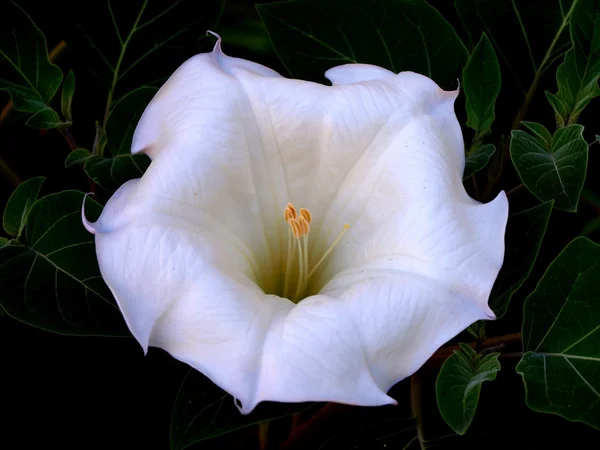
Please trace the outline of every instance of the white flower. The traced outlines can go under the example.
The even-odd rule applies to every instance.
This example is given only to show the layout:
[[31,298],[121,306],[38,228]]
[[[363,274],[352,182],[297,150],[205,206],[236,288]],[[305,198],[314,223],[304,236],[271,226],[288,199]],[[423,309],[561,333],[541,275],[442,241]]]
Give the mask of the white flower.
[[325,73],[334,86],[284,78],[262,65],[224,55],[218,42],[213,52],[192,57],[177,70],[149,104],[135,131],[132,153],[146,152],[153,160],[143,178],[127,182],[113,195],[96,224],[84,223],[95,236],[100,271],[113,293],[129,328],[144,349],[157,346],[200,371],[237,399],[244,414],[264,400],[285,402],[330,401],[357,405],[379,405],[396,403],[386,393],[392,385],[415,372],[435,350],[476,320],[495,318],[486,302],[502,263],[508,207],[504,192],[491,203],[481,204],[470,198],[462,186],[465,148],[453,107],[457,92],[444,92],[430,79],[408,71],[397,74],[376,66],[353,64],[336,67]]

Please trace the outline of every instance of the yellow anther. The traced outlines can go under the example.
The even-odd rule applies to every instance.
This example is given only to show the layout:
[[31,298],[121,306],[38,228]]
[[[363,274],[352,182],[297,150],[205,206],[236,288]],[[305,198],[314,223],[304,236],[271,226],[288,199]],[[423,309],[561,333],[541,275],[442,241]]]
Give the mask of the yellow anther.
[[288,203],[286,209],[288,209],[291,211],[292,215],[292,216],[295,220],[297,217],[297,211],[293,204],[292,203]]
[[284,211],[284,218],[288,225],[288,237],[287,252],[285,268],[285,276],[283,284],[283,296],[295,302],[297,302],[305,296],[308,288],[309,290],[308,281],[309,279],[341,240],[343,236],[350,227],[347,223],[341,233],[325,251],[314,265],[309,271],[309,253],[308,237],[312,220],[312,215],[308,209],[304,208],[300,208],[298,212],[292,203],[288,203]]
[[308,235],[310,229],[309,225],[309,221],[303,216],[301,215],[297,220],[301,228],[302,233],[302,237]]
[[312,219],[312,215],[308,209],[304,208],[300,208],[300,213],[301,217],[304,217],[309,224],[311,223]]
[[289,208],[286,208],[284,211],[284,218],[286,222],[289,222],[290,219],[294,219],[294,216],[292,212]]
[[302,235],[302,231],[301,226],[298,221],[294,218],[290,218],[288,222],[291,228],[293,236],[296,238],[300,238]]

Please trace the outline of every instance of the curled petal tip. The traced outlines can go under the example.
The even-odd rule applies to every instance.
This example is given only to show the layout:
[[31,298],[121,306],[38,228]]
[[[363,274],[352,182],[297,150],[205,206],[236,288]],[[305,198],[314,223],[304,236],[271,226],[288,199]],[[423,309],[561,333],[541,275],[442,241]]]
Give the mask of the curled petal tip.
[[250,413],[252,409],[246,408],[244,406],[241,401],[237,398],[234,397],[233,402],[234,400],[234,404],[241,414],[246,415]]
[[484,314],[485,314],[485,316],[484,320],[496,320],[497,318],[497,317],[491,308],[488,306]]
[[92,195],[93,197],[94,193],[92,192],[84,194],[84,198],[82,204],[81,212],[81,216],[82,222],[86,230],[90,233],[94,235],[98,233],[96,228],[94,223],[88,221],[85,215],[85,202],[88,196]]
[[221,42],[222,40],[220,35],[210,30],[207,30],[206,33],[207,35],[211,35],[217,38],[217,41],[214,46],[213,51],[218,50],[220,50],[221,46]]

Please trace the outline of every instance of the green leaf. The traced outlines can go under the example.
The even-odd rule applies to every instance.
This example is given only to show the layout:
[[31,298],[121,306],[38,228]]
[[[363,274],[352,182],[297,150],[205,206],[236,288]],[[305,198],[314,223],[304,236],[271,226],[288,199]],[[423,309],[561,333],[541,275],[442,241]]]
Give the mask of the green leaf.
[[545,150],[550,150],[552,142],[552,134],[541,124],[534,122],[525,121],[521,121],[521,124],[527,128],[544,146]]
[[436,10],[423,0],[296,0],[292,1],[257,5],[258,12],[267,29],[276,52],[288,71],[296,78],[319,81],[324,81],[323,73],[331,67],[349,63],[365,63],[384,67],[394,72],[409,70],[429,76],[445,88],[455,88],[457,78],[467,59],[467,52],[451,25]]
[[9,239],[8,239],[4,237],[0,237],[0,248],[4,247],[5,246],[9,245]]
[[491,131],[491,126],[495,118],[495,103],[501,87],[501,77],[500,68],[495,51],[486,34],[484,32],[481,38],[470,57],[463,71],[463,90],[466,96],[467,126],[476,131],[474,141],[478,142]]
[[584,237],[578,237],[571,242],[551,264],[533,293],[525,300],[522,336],[525,354],[515,370],[522,375],[525,384],[527,405],[536,411],[557,414],[569,420],[583,422],[600,429],[600,246]]
[[171,420],[171,450],[183,450],[195,443],[210,439],[258,423],[282,417],[303,411],[311,407],[315,403],[302,403],[286,404],[270,402],[261,402],[253,412],[247,415],[242,415],[234,404],[234,398],[223,391],[198,371],[191,369],[187,375],[181,386],[176,399]]
[[206,35],[206,30],[215,29],[224,5],[224,0],[199,1],[195,0],[152,1],[142,0],[135,2],[121,2],[113,0],[72,4],[76,14],[79,8],[84,12],[78,16],[93,19],[79,23],[74,36],[68,37],[68,41],[90,72],[107,87],[108,93],[106,110],[111,112],[115,102],[133,86],[152,85],[161,85],[182,62],[198,53],[200,49],[187,44],[197,41]]
[[439,409],[442,416],[448,425],[459,435],[464,434],[470,425],[475,414],[481,390],[481,384],[485,381],[494,380],[501,367],[498,359],[499,353],[491,353],[484,356],[479,355],[468,345],[460,344],[462,350],[456,350],[443,364],[436,381],[436,396]]
[[20,236],[25,225],[31,208],[37,199],[42,185],[45,179],[44,177],[36,177],[27,180],[19,185],[11,195],[6,205],[3,216],[3,227],[7,234],[18,237]]
[[557,128],[561,128],[565,126],[568,113],[567,105],[560,99],[555,95],[547,91],[545,93],[547,99],[551,105],[554,111],[555,119]]
[[549,150],[545,146],[544,141],[523,131],[513,129],[510,147],[510,152],[513,163],[524,185],[541,201],[555,200],[555,207],[563,210],[572,212],[576,211],[581,191],[585,180],[588,157],[588,146],[582,136],[583,129],[581,125],[572,124],[555,132]]
[[112,156],[130,154],[131,145],[134,131],[137,124],[143,112],[158,90],[157,88],[148,86],[143,86],[132,91],[125,95],[119,102],[115,104],[112,111],[108,117],[106,125],[106,135]]
[[504,262],[501,270],[494,284],[490,297],[490,306],[498,318],[504,316],[508,307],[510,300],[529,276],[537,258],[547,227],[553,206],[553,200],[529,209],[510,215],[507,223]]
[[74,73],[71,69],[66,76],[63,84],[61,96],[61,111],[63,115],[67,121],[72,121],[72,111],[71,106],[74,93],[75,89],[75,78]]
[[22,112],[36,113],[49,107],[49,103],[59,88],[63,76],[61,70],[48,60],[48,51],[45,37],[23,9],[11,1],[8,5],[3,6],[3,23],[0,32],[0,62],[2,68],[0,82],[0,90],[6,91],[10,96],[15,109]]
[[[0,248],[0,304],[13,318],[42,329],[62,334],[81,335],[129,336],[126,326],[109,290],[102,279],[95,254],[94,237],[84,229],[81,219],[81,210],[85,194],[75,191],[64,191],[60,193],[46,196],[34,203],[27,218],[24,245],[15,246],[11,245]],[[101,206],[89,198],[84,205],[88,219],[96,219],[101,211]]]
[[568,34],[569,12],[569,3],[564,0],[545,0],[541,2],[534,2],[527,0],[455,0],[454,5],[460,19],[473,44],[485,32],[493,45],[500,60],[507,69],[506,74],[522,88],[523,94],[535,79],[539,77],[550,64],[565,53],[570,42]]
[[69,124],[62,122],[58,114],[51,108],[45,108],[32,115],[26,122],[26,125],[34,128],[41,129],[51,129],[61,127]]
[[88,157],[85,161],[84,169],[87,175],[97,184],[109,192],[114,192],[125,182],[132,179],[141,177],[150,164],[150,158],[144,154],[131,155],[130,151],[134,130],[146,107],[157,91],[155,87],[144,86],[128,93],[115,105],[106,122],[106,138],[110,155]]
[[86,149],[82,148],[78,148],[70,152],[65,160],[65,167],[68,168],[76,165],[85,163],[86,160],[92,156],[90,152]]
[[466,180],[485,167],[489,162],[496,150],[495,146],[493,144],[477,145],[474,149],[470,150],[466,156],[464,173],[463,176],[463,180]]
[[600,76],[600,0],[578,1],[573,11],[570,24],[570,33],[573,46],[566,54],[563,62],[558,68],[556,74],[558,89],[556,96],[566,106],[566,114],[562,115],[562,120],[567,124],[576,123],[579,115],[592,99],[600,94],[600,89],[598,85],[598,80]]
[[150,164],[150,160],[146,155],[142,154],[133,155],[129,154],[115,156],[111,158],[106,158],[98,156],[93,156],[85,160],[84,169],[87,175],[96,183],[104,189],[110,192],[114,192],[124,183],[132,179],[141,177]]

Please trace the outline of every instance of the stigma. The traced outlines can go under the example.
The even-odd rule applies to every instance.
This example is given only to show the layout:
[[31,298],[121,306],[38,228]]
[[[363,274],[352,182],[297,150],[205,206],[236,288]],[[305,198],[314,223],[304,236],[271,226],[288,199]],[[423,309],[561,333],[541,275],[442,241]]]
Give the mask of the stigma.
[[313,217],[310,211],[305,208],[296,209],[292,203],[288,203],[284,211],[284,219],[288,226],[288,239],[283,291],[283,297],[287,298],[296,303],[300,301],[305,296],[309,280],[315,272],[340,241],[345,233],[350,227],[345,224],[342,231],[334,241],[323,253],[319,260],[309,269],[308,241],[310,230],[310,226]]

